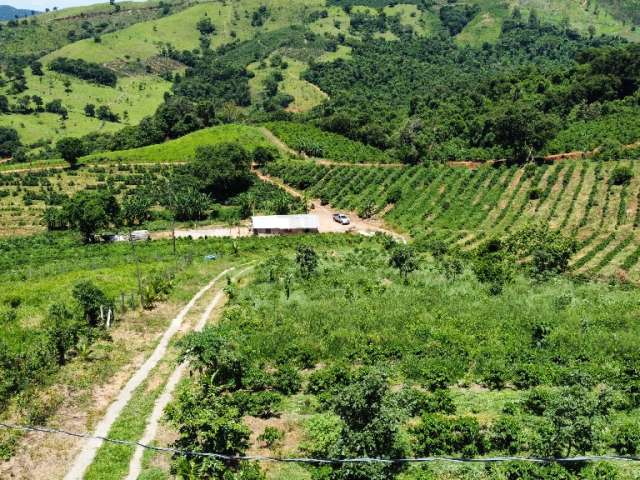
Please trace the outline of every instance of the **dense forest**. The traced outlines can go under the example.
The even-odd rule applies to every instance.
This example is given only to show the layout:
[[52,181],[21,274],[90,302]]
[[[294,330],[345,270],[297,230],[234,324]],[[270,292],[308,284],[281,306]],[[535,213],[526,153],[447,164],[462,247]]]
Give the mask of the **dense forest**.
[[603,37],[585,38],[568,29],[540,24],[535,16],[525,21],[517,17],[504,25],[500,40],[494,45],[487,44],[479,49],[459,47],[447,37],[430,39],[410,37],[396,43],[373,39],[354,46],[352,60],[313,64],[305,77],[330,95],[331,100],[314,111],[314,118],[324,128],[382,148],[396,147],[399,157],[408,162],[416,162],[422,159],[491,158],[506,156],[524,159],[543,150],[559,132],[579,122],[589,124],[626,107],[637,108],[640,49],[618,39]]

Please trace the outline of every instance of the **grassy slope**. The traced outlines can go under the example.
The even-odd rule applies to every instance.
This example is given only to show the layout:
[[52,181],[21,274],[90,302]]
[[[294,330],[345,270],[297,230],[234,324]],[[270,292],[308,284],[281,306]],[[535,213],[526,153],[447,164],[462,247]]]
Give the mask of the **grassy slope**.
[[[68,8],[41,14],[35,17],[36,24],[21,25],[17,28],[5,28],[0,33],[0,42],[2,46],[2,53],[11,55],[34,54],[45,54],[70,43],[68,35],[69,31],[81,32],[83,22],[87,21],[95,26],[100,24],[107,23],[107,31],[112,31],[124,28],[135,23],[158,17],[161,13],[158,6],[159,0],[142,2],[118,2],[121,8],[121,12],[114,12],[114,8],[106,2],[88,6]],[[182,8],[181,2],[172,2],[172,12]]]
[[269,144],[260,132],[258,128],[237,124],[235,125],[224,125],[198,131],[178,139],[161,144],[136,149],[92,155],[82,158],[82,162],[87,162],[107,160],[113,160],[129,162],[164,162],[185,161],[193,159],[197,146],[216,144],[227,142],[236,142],[247,148],[252,149],[258,146],[268,146]]
[[[115,88],[96,85],[70,76],[47,71],[43,77],[35,77],[28,73],[27,78],[28,90],[20,95],[10,97],[12,103],[24,95],[37,95],[44,99],[45,103],[54,99],[60,99],[69,112],[69,119],[63,122],[59,115],[44,113],[36,115],[22,115],[14,114],[0,117],[0,125],[15,127],[25,145],[41,140],[53,140],[64,135],[80,136],[92,131],[115,131],[127,124],[136,124],[145,116],[150,114],[162,102],[164,92],[168,91],[170,83],[156,76],[144,75],[120,78]],[[89,118],[84,115],[84,106],[89,103],[96,105],[108,105],[115,112],[119,114],[123,123],[102,122],[94,118]],[[71,82],[71,93],[66,93],[63,83],[66,79]],[[128,112],[128,120],[124,119],[124,111]],[[0,88],[0,93],[6,91]]]
[[602,8],[596,9],[594,1],[588,9],[586,3],[579,0],[510,0],[506,2],[498,0],[482,0],[478,2],[482,9],[480,14],[474,18],[456,38],[457,43],[478,46],[485,42],[492,42],[498,38],[503,20],[508,17],[515,6],[519,6],[525,18],[531,10],[535,9],[541,20],[554,23],[560,23],[566,19],[571,27],[583,33],[587,32],[590,25],[595,27],[598,34],[620,35],[635,41],[640,40],[640,33],[633,30],[631,26],[615,18]]
[[212,48],[231,42],[235,39],[242,40],[252,38],[257,31],[270,31],[301,22],[305,15],[321,6],[321,0],[306,1],[298,0],[291,1],[277,0],[269,3],[271,17],[263,27],[251,27],[251,14],[265,2],[258,0],[245,0],[241,2],[212,2],[194,6],[178,13],[158,20],[138,24],[118,32],[103,36],[100,44],[87,40],[74,43],[51,54],[44,60],[48,60],[60,56],[64,56],[102,63],[125,59],[126,54],[132,59],[140,58],[144,59],[158,54],[159,46],[169,43],[179,50],[198,48],[200,35],[196,28],[196,23],[207,15],[217,28],[217,34],[212,37]]
[[289,111],[296,112],[305,112],[322,103],[328,96],[316,86],[306,81],[301,79],[301,74],[306,70],[308,65],[301,61],[286,56],[282,58],[288,65],[286,69],[276,68],[270,67],[269,58],[266,62],[266,68],[261,67],[261,62],[251,63],[247,69],[256,75],[249,82],[253,102],[259,102],[264,88],[263,84],[269,74],[277,70],[281,72],[284,79],[279,85],[279,91],[293,96],[295,100],[288,108]]

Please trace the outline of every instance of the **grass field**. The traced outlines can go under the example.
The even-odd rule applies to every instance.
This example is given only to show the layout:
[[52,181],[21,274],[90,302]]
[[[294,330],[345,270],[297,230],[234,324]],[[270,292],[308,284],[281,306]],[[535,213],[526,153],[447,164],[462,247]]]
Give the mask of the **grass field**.
[[258,0],[247,0],[242,2],[209,2],[194,6],[173,15],[156,20],[137,24],[126,29],[102,36],[102,42],[98,44],[89,39],[69,45],[45,57],[45,61],[60,56],[83,59],[99,63],[108,63],[116,61],[128,62],[137,58],[144,59],[157,55],[161,46],[169,44],[179,50],[191,50],[199,47],[200,34],[196,28],[197,22],[207,16],[216,27],[217,33],[211,37],[212,48],[237,40],[245,40],[253,37],[257,32],[276,30],[292,24],[298,24],[309,13],[322,5],[319,0],[307,1],[298,0],[290,1],[279,0],[269,3],[269,18],[262,27],[251,26],[251,15],[264,3]]
[[[65,122],[58,114],[44,113],[0,115],[0,126],[9,126],[17,130],[23,143],[29,145],[38,142],[54,142],[62,136],[82,136],[91,132],[114,132],[126,125],[135,125],[144,117],[152,114],[162,102],[164,93],[169,90],[171,83],[151,74],[122,77],[115,88],[98,85],[83,81],[67,75],[46,71],[43,77],[35,77],[29,73],[27,77],[28,90],[16,96],[8,96],[12,104],[25,95],[36,95],[41,97],[45,104],[56,99],[60,99],[69,113],[69,117]],[[90,103],[96,106],[105,105],[120,116],[121,123],[105,122],[85,116],[84,107]],[[65,80],[70,82],[70,91],[66,91]],[[5,93],[6,89],[0,89],[0,93]]]
[[132,162],[157,162],[161,163],[184,162],[193,159],[197,147],[228,142],[236,142],[251,150],[259,146],[266,146],[270,145],[257,127],[238,124],[229,124],[203,129],[183,137],[160,144],[136,149],[112,152],[87,156],[82,158],[82,162],[87,163],[105,161]]
[[263,63],[259,62],[253,63],[248,66],[248,70],[254,73],[254,77],[250,79],[249,84],[251,90],[252,102],[258,103],[264,90],[264,82],[269,75],[274,71],[278,71],[283,75],[283,79],[279,84],[279,92],[291,95],[295,99],[286,110],[297,113],[305,112],[322,103],[322,102],[329,97],[316,86],[306,81],[301,79],[301,75],[308,67],[307,63],[285,56],[281,59],[287,63],[287,68],[283,69],[279,67],[274,68],[270,66],[270,58]]
[[[136,23],[162,17],[162,9],[158,0],[152,0],[143,2],[119,2],[120,11],[116,12],[109,3],[98,3],[94,5],[61,9],[40,14],[36,17],[31,18],[28,25],[21,25],[15,28],[4,28],[0,33],[0,43],[2,47],[0,53],[0,59],[5,55],[44,55],[73,42],[75,37],[70,32],[80,35],[84,31],[83,25],[90,25],[92,29],[102,32],[110,32],[125,28]],[[186,2],[174,1],[171,7],[171,12],[176,12],[183,8]]]
[[485,42],[495,42],[499,35],[503,20],[511,15],[514,7],[518,6],[526,19],[531,10],[535,10],[542,21],[558,24],[566,21],[570,27],[586,35],[591,25],[596,27],[596,34],[619,35],[634,41],[640,40],[640,33],[633,29],[631,25],[616,19],[603,8],[598,8],[596,2],[583,2],[579,0],[510,0],[506,2],[499,0],[484,0],[478,3],[482,10],[464,29],[456,38],[457,43],[479,47]]

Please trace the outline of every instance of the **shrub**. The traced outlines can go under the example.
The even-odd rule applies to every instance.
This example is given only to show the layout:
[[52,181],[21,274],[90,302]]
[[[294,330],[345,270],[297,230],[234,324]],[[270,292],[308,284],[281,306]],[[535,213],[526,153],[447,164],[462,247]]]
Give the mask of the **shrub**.
[[486,440],[478,422],[475,418],[469,417],[448,418],[438,414],[428,414],[422,416],[421,422],[410,430],[415,435],[417,452],[421,455],[443,455],[460,454],[466,457],[473,457],[484,452],[486,448]]
[[301,444],[301,450],[311,456],[318,457],[330,457],[339,441],[344,425],[340,418],[333,414],[329,413],[314,415],[304,423],[305,437]]
[[278,444],[281,443],[284,438],[284,432],[278,428],[267,426],[262,434],[257,437],[257,440],[264,443],[267,447],[272,448]]
[[438,413],[451,414],[455,413],[456,408],[452,398],[448,390],[444,389],[439,389],[433,392],[427,392],[414,388],[404,388],[395,394],[395,400],[398,406],[407,412],[410,416],[414,416],[429,413]]
[[95,327],[99,325],[101,310],[106,316],[106,310],[113,307],[113,302],[96,285],[89,281],[81,281],[74,286],[72,292],[73,297],[78,303],[82,309],[85,318],[90,327]]
[[492,449],[507,453],[513,455],[519,451],[523,443],[522,432],[522,426],[520,422],[517,418],[510,416],[502,416],[490,426],[489,436]]
[[611,445],[619,455],[636,455],[640,450],[640,423],[636,420],[630,419],[616,424],[613,430],[613,439]]
[[269,391],[250,392],[246,391],[236,391],[231,394],[230,399],[230,404],[237,408],[242,415],[248,415],[263,418],[269,418],[274,416],[281,401],[281,396],[277,393]]
[[633,170],[628,166],[624,165],[618,165],[612,170],[610,178],[610,182],[614,185],[626,185],[630,182],[634,175]]
[[301,388],[301,379],[298,370],[290,365],[283,365],[272,375],[272,385],[275,390],[285,395],[291,395],[299,392]]

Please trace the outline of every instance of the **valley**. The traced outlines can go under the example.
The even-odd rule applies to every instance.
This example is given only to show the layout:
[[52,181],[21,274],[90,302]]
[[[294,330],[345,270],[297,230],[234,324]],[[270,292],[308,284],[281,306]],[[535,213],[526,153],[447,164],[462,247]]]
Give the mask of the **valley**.
[[638,480],[640,443],[640,301],[640,6],[636,0],[402,0],[153,0],[130,2],[113,0],[63,9],[49,3],[33,12],[0,7],[0,125],[0,477],[10,479],[121,480]]

